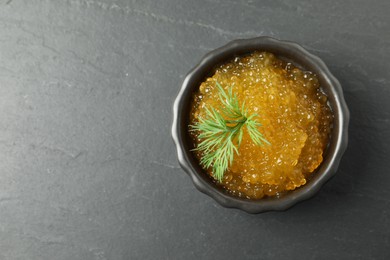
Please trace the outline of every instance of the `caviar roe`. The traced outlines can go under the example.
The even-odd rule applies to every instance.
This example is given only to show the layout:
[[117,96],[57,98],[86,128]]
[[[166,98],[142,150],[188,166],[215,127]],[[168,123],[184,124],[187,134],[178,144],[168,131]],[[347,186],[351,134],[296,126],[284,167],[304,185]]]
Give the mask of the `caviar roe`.
[[[190,124],[195,124],[200,117],[205,117],[205,107],[213,107],[217,109],[222,106],[219,99],[219,93],[216,87],[216,81],[226,89],[231,86],[241,105],[245,100],[245,106],[249,114],[255,113],[259,116],[255,119],[263,125],[258,129],[271,144],[259,146],[253,144],[245,128],[242,142],[239,148],[239,154],[235,154],[233,163],[225,173],[221,185],[230,193],[235,196],[251,199],[258,199],[268,196],[281,196],[287,191],[293,190],[305,184],[310,177],[323,160],[323,153],[327,146],[333,120],[333,116],[330,108],[327,103],[327,97],[321,90],[317,76],[309,71],[303,71],[292,64],[281,60],[271,53],[265,52],[254,52],[245,56],[237,57],[233,60],[218,67],[213,76],[208,78],[200,85],[199,90],[194,94],[191,109]],[[192,139],[195,147],[202,141],[197,138],[198,133],[191,132]],[[198,152],[194,152],[199,161],[202,155]],[[212,169],[210,168],[206,171],[212,176]]]

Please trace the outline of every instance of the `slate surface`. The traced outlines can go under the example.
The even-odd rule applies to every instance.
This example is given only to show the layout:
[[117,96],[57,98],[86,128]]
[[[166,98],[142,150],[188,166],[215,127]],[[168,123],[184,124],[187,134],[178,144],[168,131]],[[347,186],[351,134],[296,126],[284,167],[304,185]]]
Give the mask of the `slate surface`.
[[[390,259],[390,147],[390,32],[390,1],[287,1],[231,1],[213,0],[191,1],[176,0],[162,1],[145,0],[133,1],[73,0],[56,1],[0,0],[0,259],[104,260],[109,259]],[[250,215],[240,211],[222,208],[210,198],[198,192],[178,165],[170,131],[172,116],[171,106],[184,76],[206,52],[237,38],[247,38],[266,35],[298,42],[323,59],[342,83],[351,113],[350,144],[337,175],[312,200],[299,204],[287,212]]]

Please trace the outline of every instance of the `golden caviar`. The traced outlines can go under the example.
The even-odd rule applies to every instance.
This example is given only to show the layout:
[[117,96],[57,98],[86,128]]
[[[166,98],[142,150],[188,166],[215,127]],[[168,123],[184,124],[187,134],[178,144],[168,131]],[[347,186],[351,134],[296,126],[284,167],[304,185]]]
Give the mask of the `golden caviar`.
[[[216,86],[216,82],[220,83],[225,89],[231,86],[233,91],[237,96],[241,105],[244,101],[249,114],[255,113],[260,115],[255,119],[263,125],[258,129],[271,144],[259,146],[254,144],[245,129],[241,145],[238,150],[239,154],[235,154],[233,162],[225,173],[221,185],[230,193],[235,196],[251,199],[259,199],[265,196],[280,196],[287,191],[292,190],[304,185],[323,160],[323,153],[327,146],[333,120],[333,116],[327,102],[327,97],[321,90],[317,76],[309,71],[303,71],[292,64],[279,59],[271,53],[265,52],[254,52],[245,56],[237,57],[233,60],[218,67],[213,75],[205,80],[194,95],[191,110],[190,124],[195,124],[202,117],[206,116],[205,107],[221,107],[218,90]],[[202,141],[196,137],[199,133],[191,132],[195,148]],[[200,152],[194,152],[199,161],[202,155]],[[212,169],[207,169],[208,174],[212,175]]]

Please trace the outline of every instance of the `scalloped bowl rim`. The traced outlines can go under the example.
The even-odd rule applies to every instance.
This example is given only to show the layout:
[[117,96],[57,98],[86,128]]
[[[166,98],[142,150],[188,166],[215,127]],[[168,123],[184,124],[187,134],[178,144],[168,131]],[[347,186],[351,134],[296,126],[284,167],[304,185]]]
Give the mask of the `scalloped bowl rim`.
[[[174,102],[173,109],[172,137],[176,146],[178,159],[180,165],[191,178],[196,188],[214,199],[224,207],[241,209],[249,213],[259,213],[269,211],[283,211],[291,207],[297,203],[308,199],[314,196],[325,183],[336,174],[342,156],[347,148],[348,138],[349,111],[344,98],[342,88],[339,82],[333,75],[323,61],[318,57],[312,54],[295,42],[278,40],[267,36],[263,36],[249,39],[240,39],[234,40],[225,45],[206,54],[201,60],[187,75],[184,80],[181,88]],[[328,154],[329,159],[327,165],[321,169],[318,177],[310,181],[298,189],[285,195],[280,198],[273,197],[259,200],[251,200],[235,197],[224,192],[216,188],[215,184],[207,181],[198,175],[203,173],[199,173],[190,162],[189,157],[189,152],[183,148],[180,132],[184,131],[179,124],[179,116],[181,107],[184,105],[183,98],[186,91],[195,82],[191,82],[195,74],[201,72],[202,68],[210,63],[216,65],[221,63],[212,63],[216,57],[220,57],[229,53],[233,53],[236,48],[258,45],[260,51],[262,45],[275,45],[279,48],[293,50],[298,53],[314,66],[318,69],[329,85],[331,92],[335,99],[336,106],[331,108],[339,114],[338,121],[338,132],[332,134],[332,138],[336,138],[336,142],[333,153]]]

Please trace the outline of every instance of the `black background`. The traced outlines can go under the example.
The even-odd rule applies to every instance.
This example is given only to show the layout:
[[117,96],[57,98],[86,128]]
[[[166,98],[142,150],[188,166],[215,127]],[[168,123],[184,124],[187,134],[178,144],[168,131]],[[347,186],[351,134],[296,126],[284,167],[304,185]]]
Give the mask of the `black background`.
[[[241,1],[203,0],[192,1],[174,0],[164,1],[142,0],[136,1],[68,0],[60,1],[0,0],[0,259],[95,259],[385,259],[390,257],[390,147],[390,28],[390,1],[319,1]],[[315,198],[297,205],[288,211],[251,215],[238,210],[221,208],[215,201],[196,190],[188,177],[178,165],[174,146],[170,136],[173,102],[185,75],[207,52],[237,38],[248,38],[263,35],[295,41],[322,58],[342,84],[351,113],[349,147],[334,178],[326,184]]]

